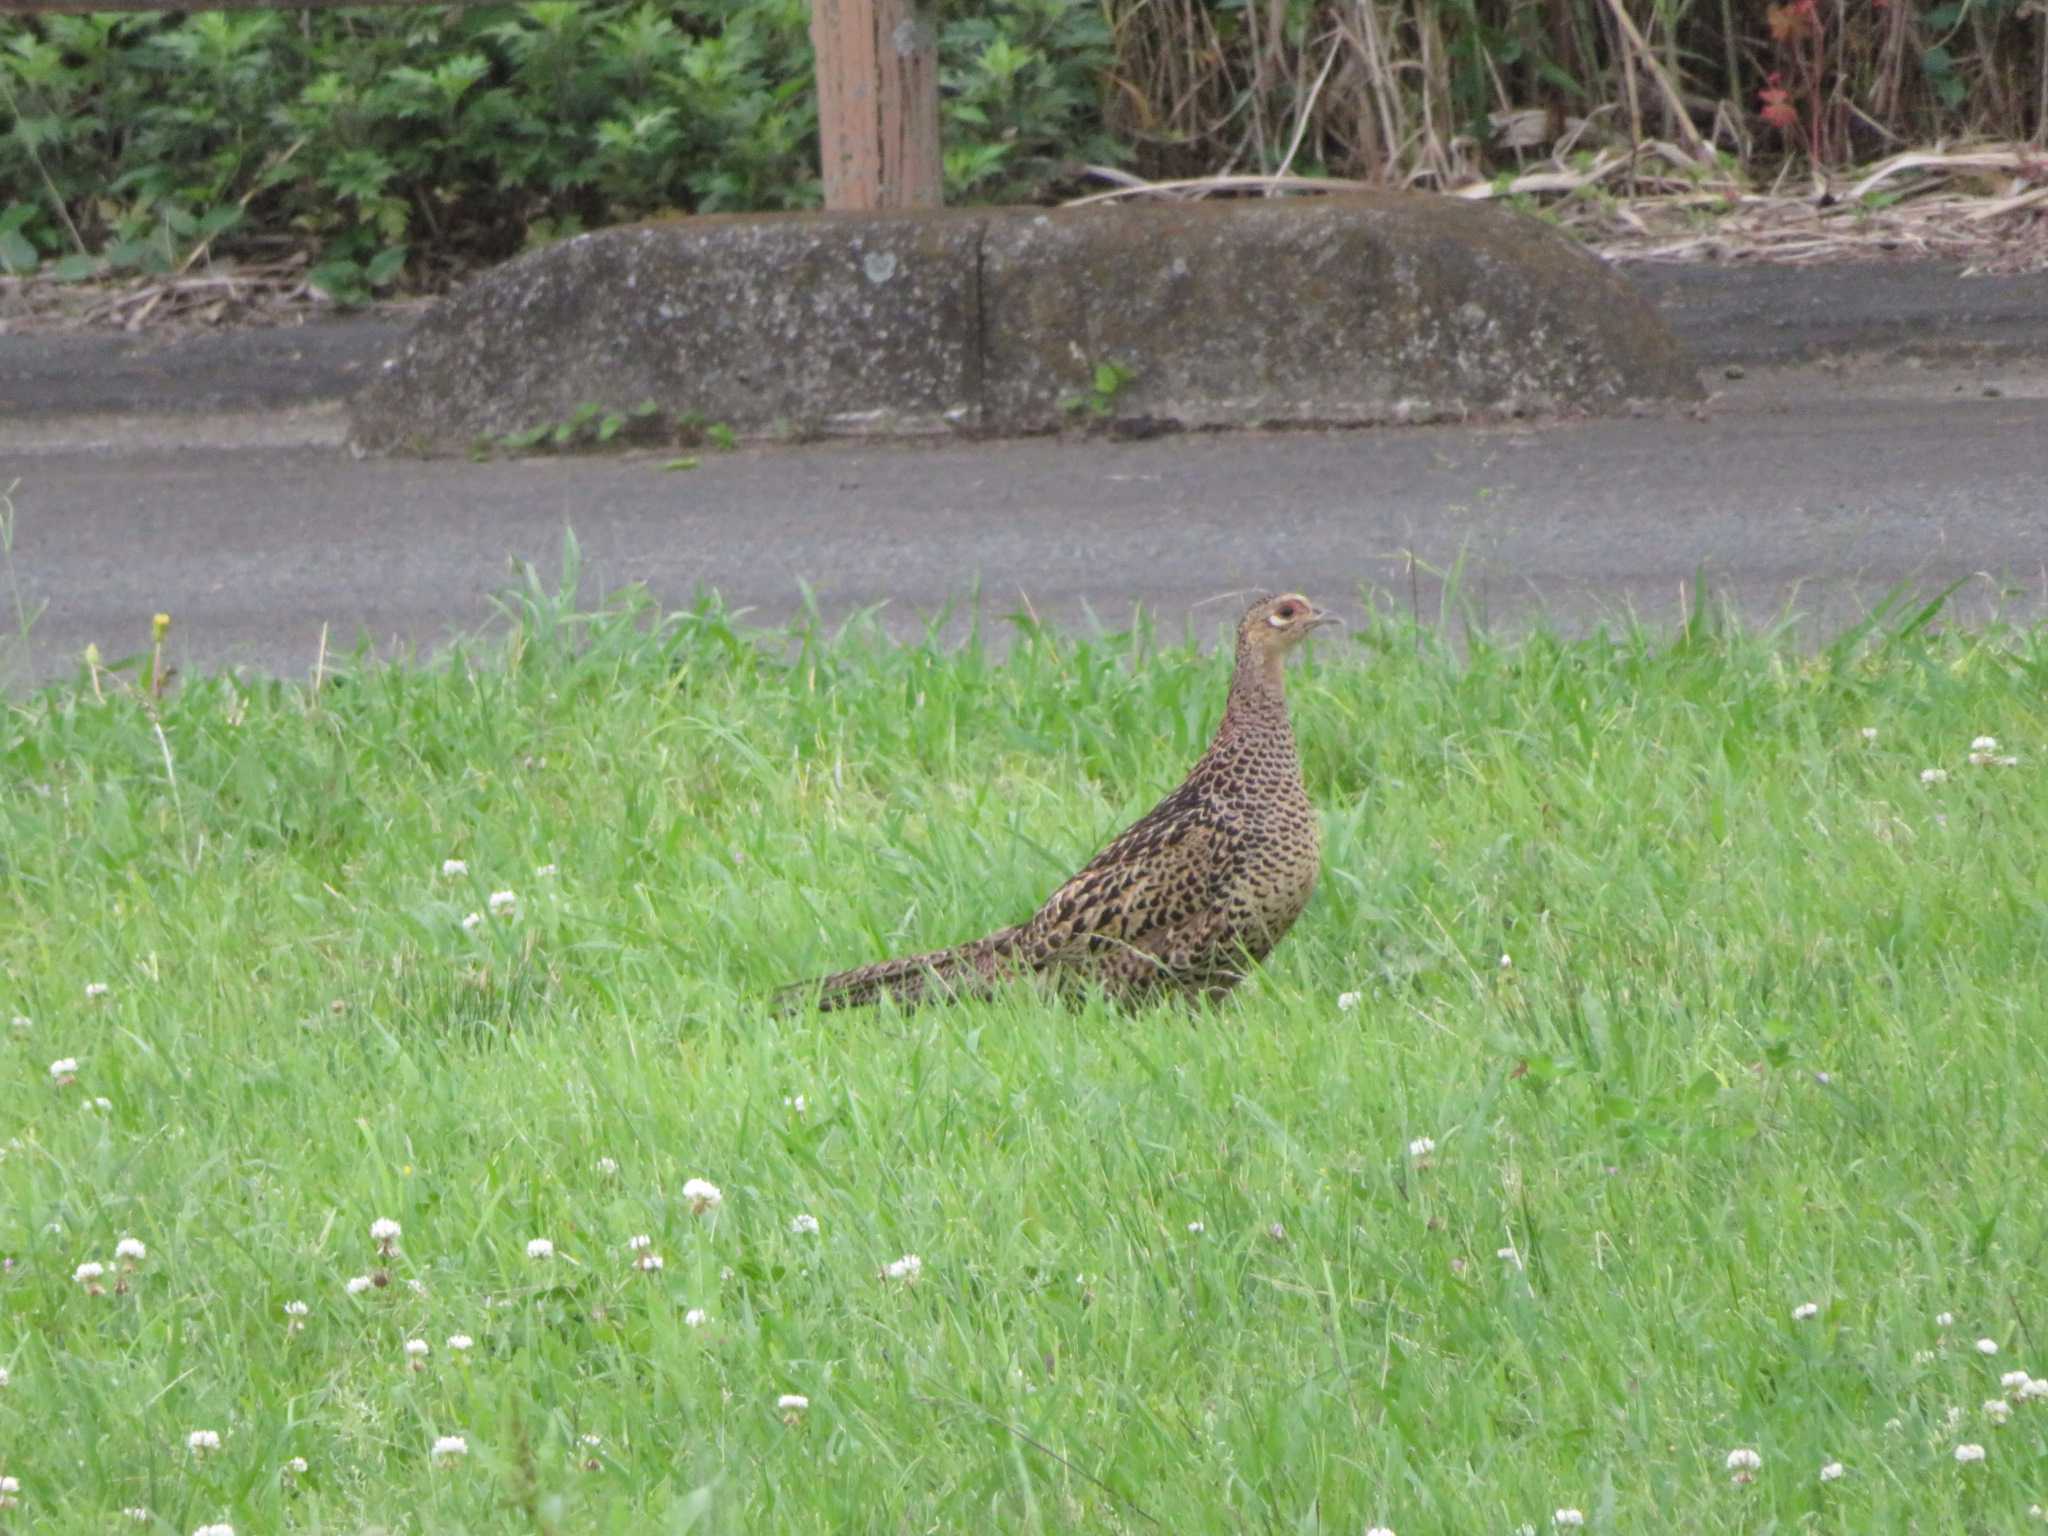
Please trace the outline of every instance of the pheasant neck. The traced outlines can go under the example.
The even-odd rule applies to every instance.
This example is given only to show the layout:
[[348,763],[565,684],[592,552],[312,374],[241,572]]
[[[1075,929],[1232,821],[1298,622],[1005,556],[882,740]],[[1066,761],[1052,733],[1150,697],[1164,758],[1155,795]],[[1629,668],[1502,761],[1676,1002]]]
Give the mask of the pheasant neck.
[[1288,728],[1284,686],[1283,656],[1276,652],[1259,652],[1241,643],[1237,649],[1235,667],[1223,718],[1218,734],[1220,739],[1248,729]]

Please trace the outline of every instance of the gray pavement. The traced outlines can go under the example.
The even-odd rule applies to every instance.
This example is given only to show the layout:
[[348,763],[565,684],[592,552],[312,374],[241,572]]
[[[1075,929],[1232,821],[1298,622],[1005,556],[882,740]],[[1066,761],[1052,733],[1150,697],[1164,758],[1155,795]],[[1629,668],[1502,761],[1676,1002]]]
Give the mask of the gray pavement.
[[793,614],[807,582],[830,618],[883,601],[898,627],[978,586],[988,609],[1121,622],[1142,602],[1176,626],[1195,601],[1239,586],[1301,587],[1355,614],[1366,593],[1433,611],[1441,572],[1462,561],[1468,600],[1492,621],[1513,626],[1541,613],[1571,627],[1626,612],[1668,620],[1700,575],[1758,620],[1796,610],[1824,629],[1848,621],[1898,582],[1925,588],[1963,578],[1959,613],[2036,618],[2048,607],[2048,369],[2012,364],[1999,369],[1764,370],[1736,382],[1704,414],[1523,427],[1184,436],[1134,443],[1045,439],[917,446],[840,444],[703,454],[698,470],[665,474],[655,456],[490,463],[352,460],[337,448],[54,450],[15,456],[16,567],[32,602],[48,604],[33,632],[31,671],[42,678],[67,669],[89,640],[111,655],[141,648],[152,611],[169,610],[186,665],[245,663],[291,675],[312,667],[324,623],[337,647],[363,631],[383,645],[423,647],[484,623],[514,555],[553,570],[565,527],[576,530],[594,588],[641,580],[667,603],[712,586],[765,622]]
[[1816,634],[1849,621],[1898,583],[1924,590],[1962,579],[1958,614],[2036,619],[2048,608],[2048,281],[1952,278],[1922,269],[1867,284],[1837,269],[1822,273],[1656,274],[1658,301],[1705,360],[1718,397],[1702,412],[1594,422],[1093,440],[818,445],[701,453],[698,470],[664,474],[660,455],[482,464],[350,459],[335,398],[397,335],[388,318],[168,343],[0,336],[0,487],[16,480],[14,572],[39,617],[24,655],[0,578],[0,677],[66,674],[88,641],[114,656],[142,647],[153,611],[175,615],[174,647],[188,668],[243,663],[290,675],[362,632],[385,648],[425,648],[486,623],[513,556],[553,569],[567,527],[584,545],[590,590],[643,580],[667,603],[711,586],[767,623],[795,613],[806,583],[829,618],[880,602],[898,630],[978,587],[986,610],[1122,623],[1141,602],[1176,626],[1198,600],[1245,586],[1301,586],[1355,614],[1366,600],[1436,609],[1442,572],[1459,563],[1472,609],[1507,627],[1544,615],[1570,628],[1630,612],[1668,621],[1701,575],[1754,619],[1803,614]]

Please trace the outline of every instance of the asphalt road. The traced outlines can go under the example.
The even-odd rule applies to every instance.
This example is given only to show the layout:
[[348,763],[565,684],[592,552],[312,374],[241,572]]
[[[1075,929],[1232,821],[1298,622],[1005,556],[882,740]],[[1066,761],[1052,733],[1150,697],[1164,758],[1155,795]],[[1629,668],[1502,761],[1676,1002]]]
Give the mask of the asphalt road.
[[1700,575],[1754,619],[1804,614],[1817,634],[1847,622],[1900,582],[1924,590],[1961,578],[1958,612],[2032,619],[2048,610],[2048,367],[2021,362],[1951,366],[1894,364],[1751,370],[1703,413],[1553,425],[1170,437],[1139,443],[1057,440],[705,451],[698,470],[664,474],[657,456],[492,463],[356,461],[336,447],[165,448],[141,430],[86,448],[15,445],[0,455],[0,485],[16,477],[14,570],[39,618],[13,679],[65,673],[90,641],[112,656],[142,648],[153,611],[173,613],[175,647],[187,668],[242,663],[289,675],[312,667],[324,623],[336,647],[363,631],[385,646],[425,648],[486,623],[513,556],[554,569],[565,527],[581,540],[593,588],[640,580],[670,603],[705,585],[768,622],[795,612],[806,583],[829,618],[878,602],[898,629],[978,587],[987,610],[1122,622],[1140,602],[1176,626],[1194,602],[1237,587],[1301,588],[1354,614],[1368,598],[1435,611],[1442,572],[1462,562],[1466,600],[1491,622],[1512,627],[1542,615],[1571,628],[1629,612],[1668,622]]

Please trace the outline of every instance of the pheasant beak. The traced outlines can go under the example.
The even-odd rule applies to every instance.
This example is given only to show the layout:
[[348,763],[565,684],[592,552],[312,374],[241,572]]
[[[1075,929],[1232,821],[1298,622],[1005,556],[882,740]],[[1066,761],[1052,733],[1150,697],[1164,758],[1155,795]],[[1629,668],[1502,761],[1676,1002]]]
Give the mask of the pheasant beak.
[[1323,608],[1314,608],[1305,627],[1306,631],[1324,627],[1343,626],[1345,621],[1340,617]]

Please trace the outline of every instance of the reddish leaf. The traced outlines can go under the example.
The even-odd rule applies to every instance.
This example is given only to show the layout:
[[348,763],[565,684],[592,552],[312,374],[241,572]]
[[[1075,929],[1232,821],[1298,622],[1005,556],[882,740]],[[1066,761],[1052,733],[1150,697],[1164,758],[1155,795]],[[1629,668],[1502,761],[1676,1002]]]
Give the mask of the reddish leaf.
[[1773,40],[1781,45],[1795,43],[1813,34],[1818,29],[1818,18],[1813,0],[1796,0],[1792,5],[1770,5],[1767,9],[1767,24]]

